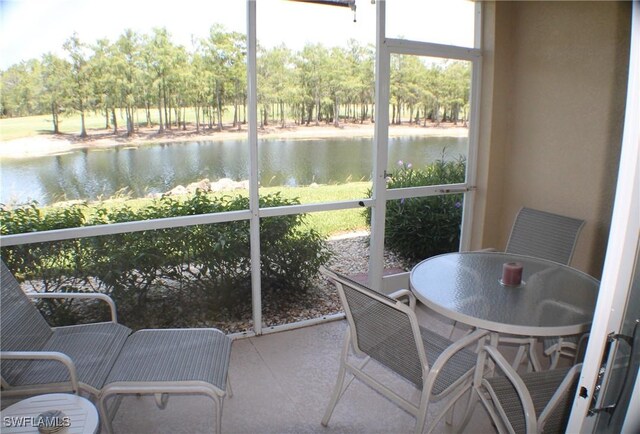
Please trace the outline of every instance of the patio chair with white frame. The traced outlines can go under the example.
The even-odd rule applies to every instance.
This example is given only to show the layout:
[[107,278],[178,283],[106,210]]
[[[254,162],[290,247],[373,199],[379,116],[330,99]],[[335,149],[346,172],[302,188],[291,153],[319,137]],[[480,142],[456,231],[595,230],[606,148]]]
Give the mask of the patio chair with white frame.
[[[570,264],[575,248],[578,236],[585,223],[583,220],[526,207],[522,207],[519,211],[513,224],[505,252],[542,258],[566,265]],[[565,337],[551,337],[543,339],[543,346],[544,354],[550,357],[550,369],[555,369],[562,355],[574,358],[579,336],[567,336]],[[501,343],[512,343],[521,344],[513,365],[517,367],[521,362],[528,347],[533,366],[539,365],[535,355],[535,338],[524,340],[520,338],[501,337]]]
[[[487,345],[482,348],[474,383],[474,388],[496,427],[500,433],[563,433],[568,419],[576,389],[578,378],[582,365],[578,364],[569,367],[538,372],[529,372],[519,375],[495,346]],[[487,371],[483,366],[488,357],[493,364],[493,369]]]
[[[477,343],[487,335],[487,331],[477,330],[454,343],[446,338],[420,326],[414,311],[416,300],[409,290],[399,290],[387,296],[372,290],[336,272],[323,268],[321,272],[335,283],[343,305],[348,323],[337,381],[321,424],[327,426],[337,403],[352,382],[344,383],[347,372],[386,397],[416,418],[415,432],[420,433],[424,430],[429,402],[449,398],[439,414],[428,425],[430,432],[461,397],[470,390],[472,377],[477,358],[476,353],[467,348]],[[372,359],[403,377],[421,390],[419,402],[415,403],[403,397],[364,370]],[[350,350],[361,360],[350,357]],[[406,299],[408,304],[400,300]]]

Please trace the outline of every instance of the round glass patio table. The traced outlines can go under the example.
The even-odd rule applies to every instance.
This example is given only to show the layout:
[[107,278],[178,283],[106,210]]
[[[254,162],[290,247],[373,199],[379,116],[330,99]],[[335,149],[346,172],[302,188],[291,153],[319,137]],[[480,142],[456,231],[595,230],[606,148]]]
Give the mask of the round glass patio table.
[[[475,327],[499,333],[527,336],[559,336],[583,333],[588,330],[592,321],[600,281],[582,272],[561,264],[542,259],[514,254],[485,252],[464,252],[446,254],[432,257],[421,262],[414,267],[410,275],[411,288],[417,299],[433,310],[453,320]],[[503,263],[518,262],[523,265],[522,284],[516,287],[506,286],[501,283]]]

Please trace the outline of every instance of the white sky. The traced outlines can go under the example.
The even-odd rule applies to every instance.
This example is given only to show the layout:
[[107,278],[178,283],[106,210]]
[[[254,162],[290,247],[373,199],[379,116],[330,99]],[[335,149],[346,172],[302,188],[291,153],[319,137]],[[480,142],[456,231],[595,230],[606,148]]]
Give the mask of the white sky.
[[[76,31],[83,42],[90,43],[105,37],[113,41],[127,28],[143,33],[149,33],[153,27],[166,27],[171,34],[174,42],[190,48],[192,35],[199,38],[206,37],[212,24],[221,22],[227,30],[246,32],[246,5],[244,0],[180,0],[176,2],[157,0],[0,0],[0,70],[24,60],[39,58],[48,51],[64,55],[62,44]],[[342,45],[350,38],[373,43],[375,39],[375,7],[370,0],[357,0],[357,22],[353,23],[353,14],[350,9],[280,0],[257,0],[258,30],[258,42],[268,47],[284,43],[292,49],[300,49],[307,42],[322,43],[326,46]],[[473,3],[465,0],[387,0],[387,36],[466,46],[473,46]]]

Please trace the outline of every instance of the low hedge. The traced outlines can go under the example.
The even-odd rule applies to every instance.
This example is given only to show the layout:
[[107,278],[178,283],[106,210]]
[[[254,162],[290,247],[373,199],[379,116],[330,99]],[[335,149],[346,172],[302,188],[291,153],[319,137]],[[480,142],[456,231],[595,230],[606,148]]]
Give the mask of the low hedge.
[[[136,232],[1,248],[2,258],[20,280],[27,280],[38,291],[91,291],[105,293],[113,297],[117,304],[121,321],[131,327],[190,326],[209,321],[218,314],[237,318],[251,309],[251,271],[248,221],[230,222]],[[245,197],[218,197],[198,191],[194,194],[179,198],[163,197],[135,210],[125,204],[107,207],[103,203],[41,208],[34,203],[26,207],[0,210],[2,235],[68,228],[249,209],[249,199]],[[306,225],[304,215],[289,215],[262,219],[260,225],[263,293],[307,290],[320,265],[330,259],[324,238]],[[42,306],[54,325],[83,321],[83,316],[100,317],[107,313],[92,307],[78,308],[74,303],[46,300]],[[277,193],[260,198],[260,207],[298,205],[297,199],[284,199]]]
[[[412,263],[436,255],[459,250],[463,194],[445,194],[443,195],[393,200],[387,201],[385,232],[385,247],[399,255],[408,262]],[[387,188],[400,188],[460,183],[465,182],[465,160],[461,158],[453,161],[439,160],[423,168],[415,168],[409,163],[398,162],[399,167],[388,180]],[[370,225],[370,210],[366,211],[367,221]]]

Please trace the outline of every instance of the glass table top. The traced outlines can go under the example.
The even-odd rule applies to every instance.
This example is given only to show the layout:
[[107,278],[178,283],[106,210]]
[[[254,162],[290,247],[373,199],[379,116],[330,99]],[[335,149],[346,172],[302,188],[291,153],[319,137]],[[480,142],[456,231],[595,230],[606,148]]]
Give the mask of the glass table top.
[[[414,267],[410,276],[412,290],[420,301],[434,310],[452,319],[473,326],[492,331],[531,336],[552,336],[576,334],[586,331],[591,323],[597,297],[599,281],[583,272],[561,264],[533,257],[502,253],[476,252],[464,252],[436,256],[423,261]],[[517,287],[504,286],[501,282],[503,263],[518,262],[523,265],[522,284]]]

